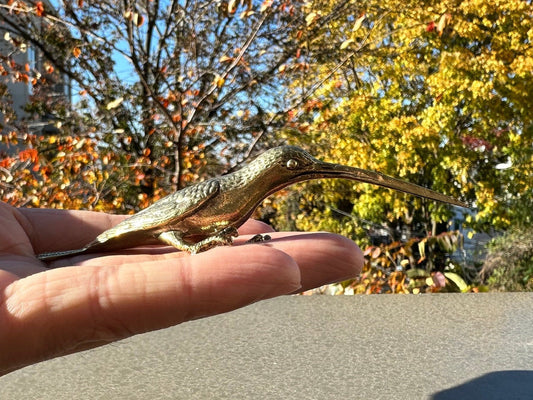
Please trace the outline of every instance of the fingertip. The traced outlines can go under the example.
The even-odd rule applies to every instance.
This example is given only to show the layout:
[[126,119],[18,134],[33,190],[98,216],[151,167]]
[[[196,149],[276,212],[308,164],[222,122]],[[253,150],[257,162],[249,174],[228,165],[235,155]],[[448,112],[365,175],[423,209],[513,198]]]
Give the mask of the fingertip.
[[272,240],[266,243],[264,247],[269,246],[274,247],[290,255],[300,267],[301,275],[302,290],[306,290],[326,284],[342,281],[356,277],[360,272],[364,264],[363,254],[358,246],[351,240],[341,235],[324,232],[305,233],[286,232],[271,234]]
[[322,264],[321,268],[310,268],[310,273],[307,274],[308,278],[304,280],[304,288],[313,288],[328,283],[334,283],[354,278],[359,275],[364,264],[364,258],[362,252],[355,242],[341,235],[324,232],[317,232],[309,236],[315,243],[314,251],[315,257],[314,265]]
[[342,260],[345,266],[344,268],[347,274],[347,278],[352,278],[359,275],[361,271],[364,264],[364,258],[363,253],[359,246],[352,240],[341,235],[333,234],[335,237],[335,245],[339,251],[346,256]]

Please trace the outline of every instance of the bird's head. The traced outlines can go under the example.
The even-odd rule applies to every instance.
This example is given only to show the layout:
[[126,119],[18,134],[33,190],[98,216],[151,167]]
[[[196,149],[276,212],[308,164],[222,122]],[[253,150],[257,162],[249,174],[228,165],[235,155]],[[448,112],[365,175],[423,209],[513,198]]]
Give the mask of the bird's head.
[[390,177],[381,173],[337,164],[320,161],[299,147],[286,145],[265,151],[248,166],[248,171],[258,177],[257,184],[265,186],[265,190],[271,193],[282,188],[298,182],[314,179],[331,178],[340,178],[369,183],[427,198],[460,206],[465,207],[465,204],[448,196],[438,193],[426,188],[407,182]]

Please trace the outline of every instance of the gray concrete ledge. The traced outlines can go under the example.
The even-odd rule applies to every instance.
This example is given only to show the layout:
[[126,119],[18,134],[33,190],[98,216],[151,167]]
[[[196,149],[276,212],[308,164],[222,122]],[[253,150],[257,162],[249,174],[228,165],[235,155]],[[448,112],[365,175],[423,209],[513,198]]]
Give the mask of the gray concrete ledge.
[[359,399],[533,399],[533,294],[515,293],[484,294],[390,295],[331,297],[326,296],[286,297],[259,303],[234,312],[135,337],[101,348],[41,363],[12,373],[0,378],[0,399]]

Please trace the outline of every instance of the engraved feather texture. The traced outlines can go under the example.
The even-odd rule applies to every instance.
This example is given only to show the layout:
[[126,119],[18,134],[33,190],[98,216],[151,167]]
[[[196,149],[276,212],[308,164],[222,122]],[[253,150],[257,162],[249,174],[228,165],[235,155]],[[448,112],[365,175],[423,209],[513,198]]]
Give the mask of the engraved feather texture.
[[208,199],[217,193],[221,187],[218,178],[214,178],[207,181],[191,186],[185,188],[165,197],[159,201],[120,223],[116,226],[104,232],[97,237],[96,241],[103,242],[113,237],[119,236],[131,231],[144,230],[149,231],[153,229],[161,229],[165,226],[185,217],[203,204]]
[[293,146],[284,146],[282,147],[277,147],[266,151],[252,161],[245,167],[231,174],[225,175],[220,177],[221,189],[222,191],[243,185],[254,180],[257,176],[266,171],[280,159],[285,154],[290,154],[290,150]]
[[189,186],[164,198],[99,235],[94,241],[79,249],[39,254],[40,260],[50,260],[60,257],[89,252],[109,251],[142,245],[156,240],[194,254],[218,245],[231,244],[233,237],[237,235],[237,228],[245,222],[261,202],[269,195],[294,183],[313,179],[332,178],[341,178],[374,184],[439,201],[465,207],[464,203],[453,198],[414,184],[396,179],[378,172],[324,162],[316,159],[302,149],[292,146],[282,146],[268,150],[238,171]]

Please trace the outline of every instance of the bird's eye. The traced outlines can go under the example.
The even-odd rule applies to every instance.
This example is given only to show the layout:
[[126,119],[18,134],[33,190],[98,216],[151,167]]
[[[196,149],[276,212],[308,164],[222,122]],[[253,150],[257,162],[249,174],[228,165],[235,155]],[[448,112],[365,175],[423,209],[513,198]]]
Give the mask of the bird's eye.
[[286,164],[286,167],[289,169],[293,169],[297,167],[298,167],[298,161],[297,161],[293,159],[289,159]]

